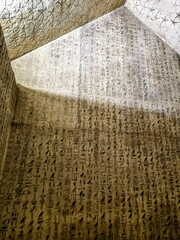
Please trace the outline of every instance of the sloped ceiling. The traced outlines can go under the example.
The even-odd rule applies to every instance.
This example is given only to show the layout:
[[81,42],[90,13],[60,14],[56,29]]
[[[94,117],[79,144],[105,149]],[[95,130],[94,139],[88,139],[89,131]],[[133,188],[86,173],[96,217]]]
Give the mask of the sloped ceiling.
[[124,0],[77,0],[1,0],[0,5],[0,20],[4,33],[9,53],[9,56],[11,60],[16,58],[42,45],[47,43],[56,38],[82,25],[106,13],[107,13],[120,6],[126,1]]
[[125,6],[130,10],[146,25],[150,28],[164,41],[169,45],[177,52],[180,54],[180,0],[127,0]]
[[180,54],[180,0],[120,0],[42,0],[0,0],[0,21],[5,37],[10,59],[12,60],[21,56],[77,28],[92,20],[101,16],[119,7],[125,3],[125,6],[130,10],[145,24],[150,28],[162,39],[168,44],[177,52]]

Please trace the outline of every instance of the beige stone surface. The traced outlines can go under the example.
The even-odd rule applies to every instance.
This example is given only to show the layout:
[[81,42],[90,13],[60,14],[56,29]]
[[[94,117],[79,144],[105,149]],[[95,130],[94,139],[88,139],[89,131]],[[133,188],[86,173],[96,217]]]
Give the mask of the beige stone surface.
[[[122,106],[139,107],[155,110],[164,110],[172,108],[178,109],[180,95],[178,81],[180,77],[178,61],[178,56],[165,44],[157,37],[152,34],[147,35],[145,28],[141,24],[141,31],[142,37],[137,31],[137,21],[134,16],[133,21],[130,13],[122,16],[121,7],[113,12],[113,15],[110,13],[64,36],[13,61],[12,66],[16,76],[17,82],[25,87],[37,89],[54,94],[59,94],[82,99],[87,98],[92,101],[96,99],[101,102],[109,101]],[[162,74],[159,74],[159,68],[162,68]],[[161,50],[165,48],[165,53]]]
[[10,58],[14,59],[34,49],[51,41],[56,38],[81,26],[88,22],[105,14],[120,6],[124,3],[124,0],[77,0],[35,0],[31,1],[21,0],[13,0],[7,1],[3,0],[0,4],[0,19],[1,23],[4,33],[7,45]]
[[25,55],[11,62],[14,71],[16,76],[17,82],[25,87],[38,89],[53,93],[60,93],[64,95],[73,96],[77,97],[78,93],[78,82],[80,71],[80,29],[78,29],[68,34]]
[[[19,72],[19,82],[27,87],[18,84],[18,96],[15,115],[12,124],[11,133],[4,172],[0,189],[0,239],[55,240],[92,240],[96,239],[141,240],[163,239],[176,240],[180,239],[179,230],[180,223],[179,200],[179,182],[180,161],[179,146],[180,140],[179,81],[180,72],[178,55],[141,23],[133,14],[123,7],[89,24],[77,31],[44,47],[33,53],[14,61],[14,69]],[[28,78],[26,83],[26,70],[28,75],[31,70],[33,81]],[[34,61],[36,67],[32,66]]]
[[14,113],[16,98],[16,89],[14,73],[13,73],[7,53],[7,49],[2,30],[0,25],[0,178],[1,180],[4,162],[6,153],[8,139],[9,137],[10,127],[12,119]]
[[151,29],[164,41],[169,45],[180,55],[180,1],[178,0],[127,0],[126,3],[126,7],[131,11],[145,24]]

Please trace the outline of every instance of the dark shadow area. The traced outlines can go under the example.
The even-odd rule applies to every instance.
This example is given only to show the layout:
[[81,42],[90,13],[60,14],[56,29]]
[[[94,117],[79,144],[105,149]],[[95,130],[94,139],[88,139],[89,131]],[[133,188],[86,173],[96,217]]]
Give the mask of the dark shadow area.
[[12,123],[9,144],[0,191],[0,239],[30,240],[49,239],[59,240],[76,239],[80,240],[89,239],[130,239],[169,239],[176,240],[180,238],[179,231],[179,184],[178,179],[180,150],[179,121],[178,112],[164,111],[155,112],[109,104],[85,101],[61,96],[42,93],[19,86],[19,90],[15,116]]

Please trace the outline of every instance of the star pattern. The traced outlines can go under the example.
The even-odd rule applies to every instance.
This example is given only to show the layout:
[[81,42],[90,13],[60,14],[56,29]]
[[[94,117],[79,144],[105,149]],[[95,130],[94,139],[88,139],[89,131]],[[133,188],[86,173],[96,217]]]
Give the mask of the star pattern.
[[151,0],[128,0],[126,3],[126,7],[132,11],[138,18],[148,26],[154,30],[158,36],[159,36],[165,41],[174,49],[180,54],[180,1],[178,0],[167,0],[163,1]]

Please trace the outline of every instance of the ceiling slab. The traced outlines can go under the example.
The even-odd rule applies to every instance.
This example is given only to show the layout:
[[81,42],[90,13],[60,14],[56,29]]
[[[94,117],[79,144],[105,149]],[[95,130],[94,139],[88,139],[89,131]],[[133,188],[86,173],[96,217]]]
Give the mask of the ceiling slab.
[[1,25],[3,29],[9,53],[9,56],[11,60],[23,55],[28,52],[41,46],[73,30],[96,18],[97,18],[121,6],[125,1],[123,0],[75,0],[35,0],[31,1],[23,0],[3,0],[0,4],[0,16]]

